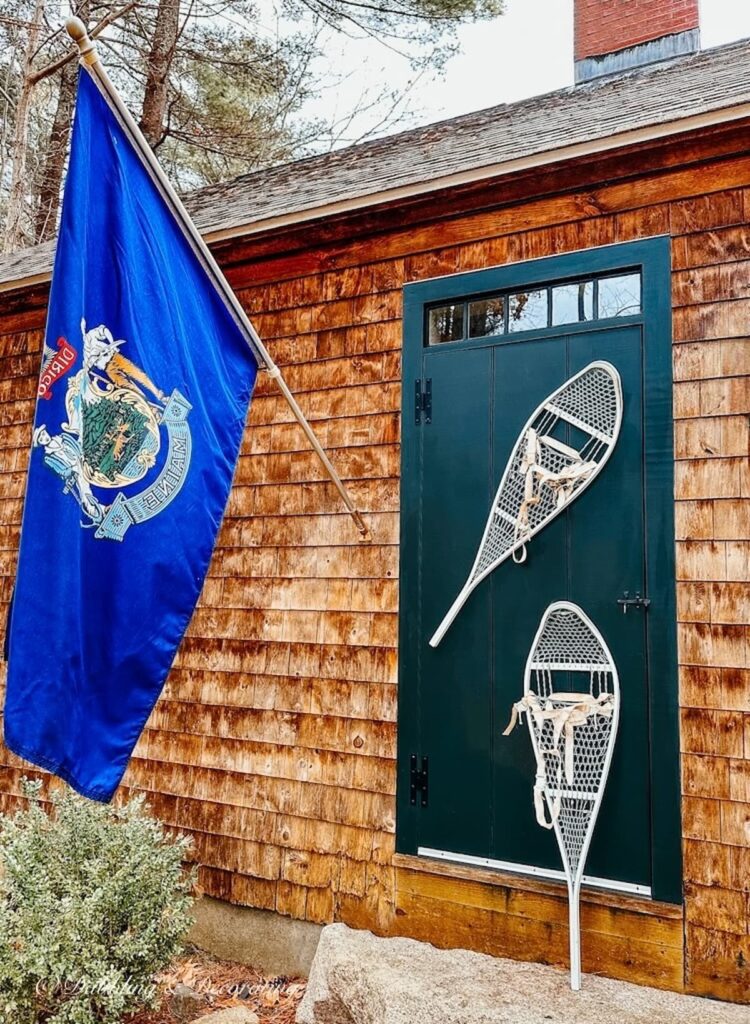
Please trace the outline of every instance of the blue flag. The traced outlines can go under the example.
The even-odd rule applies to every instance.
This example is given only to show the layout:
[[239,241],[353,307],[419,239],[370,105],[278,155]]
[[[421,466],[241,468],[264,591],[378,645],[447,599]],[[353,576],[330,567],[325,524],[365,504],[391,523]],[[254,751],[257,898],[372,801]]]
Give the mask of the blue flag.
[[228,497],[257,368],[253,352],[121,126],[87,73],[80,78],[71,154],[54,269],[30,460],[11,625],[4,731],[7,745],[18,755],[59,775],[85,796],[107,801],[112,795],[162,687],[199,596]]

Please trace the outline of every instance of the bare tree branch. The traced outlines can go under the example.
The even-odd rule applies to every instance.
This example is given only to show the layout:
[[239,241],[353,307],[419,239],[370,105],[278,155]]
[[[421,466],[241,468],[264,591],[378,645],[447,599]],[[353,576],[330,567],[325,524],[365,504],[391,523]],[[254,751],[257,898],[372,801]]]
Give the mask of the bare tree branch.
[[[73,47],[66,54],[30,75],[30,85],[34,85],[50,76],[78,57],[79,52],[77,47]],[[104,17],[89,33],[90,37],[94,39],[109,25],[113,23],[137,6],[139,0],[131,0],[128,4]]]

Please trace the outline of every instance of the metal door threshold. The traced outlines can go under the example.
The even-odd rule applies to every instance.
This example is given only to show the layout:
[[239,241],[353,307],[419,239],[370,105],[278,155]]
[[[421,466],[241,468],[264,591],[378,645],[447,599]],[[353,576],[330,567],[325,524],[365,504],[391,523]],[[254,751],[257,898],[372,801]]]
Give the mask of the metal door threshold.
[[[463,854],[453,853],[422,847],[417,850],[419,856],[432,858],[474,866],[493,869],[548,880],[566,882],[564,871],[552,869],[545,869],[534,866]],[[651,887],[647,886],[584,875],[582,880],[584,885],[600,889],[649,898],[651,897]]]

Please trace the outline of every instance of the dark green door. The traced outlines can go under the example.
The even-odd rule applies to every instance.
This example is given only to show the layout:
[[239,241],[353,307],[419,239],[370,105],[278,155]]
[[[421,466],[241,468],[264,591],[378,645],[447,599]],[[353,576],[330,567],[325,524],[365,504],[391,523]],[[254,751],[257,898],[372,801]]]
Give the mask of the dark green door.
[[[429,345],[429,309],[413,322],[420,327],[404,365],[431,388],[431,420],[404,406],[404,457],[403,542],[410,546],[402,558],[399,849],[539,874],[561,868],[554,835],[536,825],[532,800],[534,766],[527,729],[518,727],[508,739],[502,736],[512,705],[522,695],[524,664],[540,619],[550,602],[565,599],[579,604],[601,630],[618,667],[622,693],[620,731],[605,797],[585,875],[632,890],[670,895],[663,868],[654,869],[656,850],[675,847],[656,823],[659,802],[667,788],[652,785],[654,716],[659,718],[659,740],[672,746],[671,780],[676,781],[677,749],[673,725],[664,733],[660,700],[652,701],[654,681],[650,653],[656,642],[651,609],[635,608],[624,614],[618,599],[627,591],[662,601],[655,624],[675,632],[670,587],[653,588],[655,578],[670,566],[652,564],[664,554],[659,535],[670,516],[649,514],[649,501],[672,501],[664,486],[648,489],[654,456],[644,459],[647,432],[655,436],[649,399],[661,409],[663,394],[648,392],[645,309],[614,317],[593,315],[572,327],[554,327],[551,291],[547,324],[515,332],[494,326],[495,335]],[[620,371],[625,412],[619,440],[609,463],[586,492],[530,542],[524,565],[506,561],[474,591],[437,650],[426,643],[469,573],[500,477],[516,439],[535,406],[573,374],[595,359],[607,359]],[[412,803],[406,787],[407,752],[428,757],[428,801]],[[405,379],[404,396],[415,396],[414,383]],[[468,292],[465,334],[473,306]],[[644,302],[649,297],[644,267]]]

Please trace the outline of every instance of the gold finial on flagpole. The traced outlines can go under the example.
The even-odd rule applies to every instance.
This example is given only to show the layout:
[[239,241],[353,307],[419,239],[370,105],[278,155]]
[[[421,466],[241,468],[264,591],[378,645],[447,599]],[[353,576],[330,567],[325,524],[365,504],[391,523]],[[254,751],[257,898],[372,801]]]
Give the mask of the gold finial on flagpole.
[[80,18],[76,17],[68,17],[65,22],[65,28],[71,38],[77,45],[79,49],[81,61],[89,65],[95,64],[99,59],[94,43],[90,37],[86,26]]

